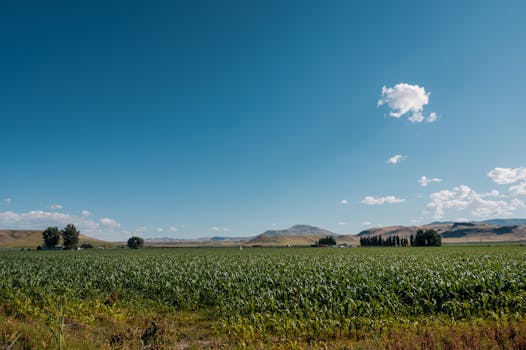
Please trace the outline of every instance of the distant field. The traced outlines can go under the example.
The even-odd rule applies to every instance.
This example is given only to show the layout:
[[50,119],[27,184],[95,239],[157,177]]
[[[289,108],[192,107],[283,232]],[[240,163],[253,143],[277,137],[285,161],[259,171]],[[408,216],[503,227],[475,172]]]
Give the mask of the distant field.
[[0,344],[13,344],[13,348],[54,349],[60,344],[69,349],[88,349],[258,348],[427,349],[523,349],[526,345],[526,247],[517,245],[488,247],[388,248],[272,248],[164,249],[85,251],[0,251]]

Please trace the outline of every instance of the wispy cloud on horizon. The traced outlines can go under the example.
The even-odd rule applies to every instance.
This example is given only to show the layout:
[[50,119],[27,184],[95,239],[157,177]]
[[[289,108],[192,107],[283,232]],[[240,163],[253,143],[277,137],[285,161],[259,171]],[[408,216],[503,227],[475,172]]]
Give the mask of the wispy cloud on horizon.
[[3,228],[16,229],[29,229],[42,230],[50,226],[56,226],[60,227],[69,224],[74,224],[81,232],[94,238],[109,239],[115,239],[126,238],[127,234],[125,230],[121,230],[121,224],[114,219],[105,217],[98,220],[92,219],[82,214],[78,215],[55,211],[35,210],[25,212],[5,211],[0,213],[0,224]]
[[398,198],[394,196],[390,195],[390,196],[381,197],[367,196],[363,198],[361,202],[364,204],[369,205],[375,205],[392,204],[396,204],[403,203],[407,200],[403,198]]

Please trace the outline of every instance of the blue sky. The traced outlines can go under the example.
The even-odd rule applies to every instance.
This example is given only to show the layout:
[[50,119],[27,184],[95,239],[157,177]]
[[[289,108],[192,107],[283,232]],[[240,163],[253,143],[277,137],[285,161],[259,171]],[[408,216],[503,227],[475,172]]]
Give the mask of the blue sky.
[[42,228],[74,222],[83,233],[106,239],[124,239],[132,235],[189,238],[215,235],[242,236],[300,223],[316,225],[340,233],[356,233],[373,225],[418,224],[439,220],[478,220],[497,217],[526,217],[526,158],[524,152],[526,123],[523,102],[526,91],[526,47],[525,2],[453,1],[377,1],[373,2],[259,1],[85,1],[3,2],[0,13],[0,125],[1,131],[0,226],[4,228]]

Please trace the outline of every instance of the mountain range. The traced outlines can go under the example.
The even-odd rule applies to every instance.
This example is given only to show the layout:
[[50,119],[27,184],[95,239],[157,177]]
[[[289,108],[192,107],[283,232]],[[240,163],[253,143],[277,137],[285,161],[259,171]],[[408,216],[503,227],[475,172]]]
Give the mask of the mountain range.
[[354,244],[358,242],[357,237],[353,235],[339,235],[328,230],[313,226],[307,225],[295,225],[287,229],[277,230],[268,230],[256,236],[240,237],[211,237],[188,240],[165,238],[155,238],[146,240],[146,244],[154,246],[171,245],[180,245],[191,246],[195,245],[206,246],[234,246],[238,245],[261,246],[307,246],[315,243],[321,238],[327,236],[332,236],[337,237],[338,243]]
[[[372,236],[381,235],[386,237],[394,235],[405,236],[414,235],[420,229],[434,229],[441,235],[444,243],[517,242],[526,241],[526,219],[494,219],[477,222],[456,222],[452,221],[436,222],[419,226],[392,226],[371,228],[360,232],[356,235],[340,235],[325,229],[308,225],[295,225],[287,229],[275,230],[268,230],[258,235],[241,237],[229,237],[217,236],[193,239],[183,239],[167,237],[145,239],[146,246],[289,246],[307,246],[315,243],[321,238],[327,236],[333,236],[339,244],[358,245],[360,236]],[[36,230],[0,230],[0,247],[35,247],[42,244],[42,231]],[[91,243],[97,246],[107,245],[111,243],[80,235],[80,243]]]

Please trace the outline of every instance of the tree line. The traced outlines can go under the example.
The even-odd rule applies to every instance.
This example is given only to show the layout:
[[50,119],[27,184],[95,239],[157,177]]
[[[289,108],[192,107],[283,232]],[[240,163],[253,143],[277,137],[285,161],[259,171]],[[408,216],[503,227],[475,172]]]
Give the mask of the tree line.
[[[69,224],[61,230],[58,229],[58,227],[48,227],[42,232],[43,244],[42,246],[37,247],[37,249],[52,249],[56,247],[59,243],[62,237],[63,245],[64,249],[77,249],[78,245],[80,232],[77,229],[73,224]],[[135,236],[130,238],[127,242],[127,246],[131,249],[136,249],[144,247],[144,239],[140,237]],[[91,243],[87,245],[91,247]]]
[[382,235],[372,236],[364,236],[360,237],[360,245],[363,246],[441,246],[442,242],[440,234],[434,230],[418,230],[415,235],[411,234],[409,238],[405,237],[401,237],[397,235],[390,236],[386,238],[382,237]]

